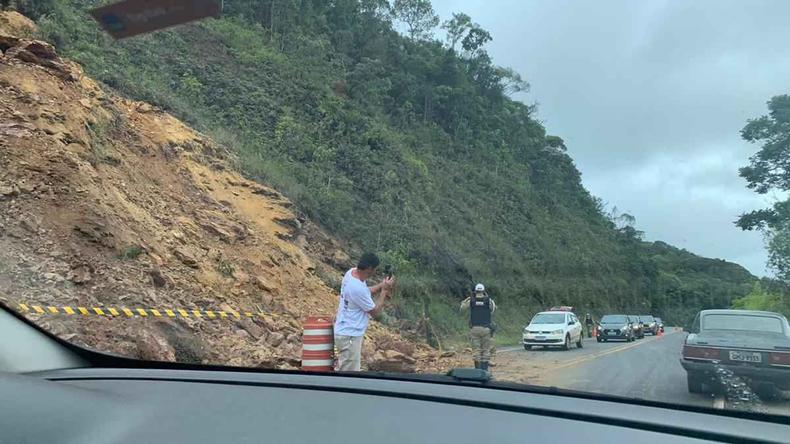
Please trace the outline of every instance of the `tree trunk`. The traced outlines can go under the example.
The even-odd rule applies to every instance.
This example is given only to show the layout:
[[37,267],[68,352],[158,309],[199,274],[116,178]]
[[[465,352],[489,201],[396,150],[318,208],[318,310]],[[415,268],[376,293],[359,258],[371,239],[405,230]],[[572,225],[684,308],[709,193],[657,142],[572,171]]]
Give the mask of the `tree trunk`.
[[275,22],[275,8],[276,0],[272,0],[271,2],[270,13],[270,44],[274,44]]

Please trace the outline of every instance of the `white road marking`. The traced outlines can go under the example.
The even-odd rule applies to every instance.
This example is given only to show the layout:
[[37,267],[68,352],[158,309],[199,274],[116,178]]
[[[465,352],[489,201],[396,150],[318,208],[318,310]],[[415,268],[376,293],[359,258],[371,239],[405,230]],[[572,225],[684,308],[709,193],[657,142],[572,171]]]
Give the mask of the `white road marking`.
[[713,401],[713,408],[723,410],[726,406],[725,402],[725,398],[722,396],[717,396]]

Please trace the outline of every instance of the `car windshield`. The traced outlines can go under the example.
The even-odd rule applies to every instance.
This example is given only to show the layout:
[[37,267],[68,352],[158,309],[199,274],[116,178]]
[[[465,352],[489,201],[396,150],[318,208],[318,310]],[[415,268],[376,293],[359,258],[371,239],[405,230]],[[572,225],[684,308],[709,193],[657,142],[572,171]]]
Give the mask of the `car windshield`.
[[708,314],[702,317],[702,330],[731,330],[760,332],[777,333],[784,333],[783,321],[776,317],[749,315],[727,314]]
[[[667,2],[663,0],[461,2],[448,0],[170,0],[161,4],[211,6],[211,17],[142,0],[4,0],[0,2],[0,303],[51,333],[78,346],[140,360],[292,371],[446,376],[451,369],[477,367],[498,380],[669,403],[790,415],[790,385],[779,375],[790,372],[785,343],[766,334],[737,345],[777,350],[770,355],[734,354],[733,376],[759,407],[722,388],[721,371],[687,362],[690,330],[781,331],[790,312],[790,28],[790,2],[784,0]],[[707,310],[739,310],[776,316],[706,315]],[[661,325],[650,315],[610,315],[624,311],[661,314]],[[601,323],[634,324],[629,328],[599,328]],[[167,20],[144,20],[179,10]]]
[[532,318],[531,324],[561,324],[565,322],[565,314],[561,313],[539,313]]

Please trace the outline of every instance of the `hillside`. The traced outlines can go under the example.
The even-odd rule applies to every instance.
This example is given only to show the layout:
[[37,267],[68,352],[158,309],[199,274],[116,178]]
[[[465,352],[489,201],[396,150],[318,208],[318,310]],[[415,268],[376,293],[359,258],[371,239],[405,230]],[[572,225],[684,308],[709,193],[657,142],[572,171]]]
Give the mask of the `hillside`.
[[[299,365],[301,353],[301,319],[308,315],[334,313],[337,295],[317,274],[340,273],[352,263],[340,244],[294,212],[292,203],[277,191],[241,177],[232,167],[231,153],[151,104],[124,99],[96,84],[74,63],[60,59],[51,46],[43,42],[10,37],[0,21],[0,296],[6,303],[63,307],[117,307],[169,309],[264,312],[262,317],[210,321],[194,317],[167,319],[98,316],[26,314],[54,333],[90,347],[140,358],[252,366],[293,368]],[[385,325],[373,324],[364,350],[371,369],[438,371],[447,366],[430,347],[407,340]]]
[[[632,228],[610,218],[601,202],[587,192],[561,138],[549,135],[537,119],[535,108],[511,99],[508,94],[527,87],[517,74],[495,65],[484,49],[485,39],[454,49],[431,38],[409,38],[397,33],[384,2],[295,0],[273,2],[245,0],[226,2],[223,17],[116,43],[102,33],[85,13],[97,0],[49,0],[37,8],[42,35],[97,80],[127,96],[155,104],[207,134],[236,155],[236,164],[248,179],[274,187],[293,202],[301,217],[311,220],[356,251],[379,251],[399,276],[399,301],[382,321],[417,334],[424,317],[434,321],[429,340],[462,333],[467,322],[456,311],[456,304],[475,281],[484,282],[503,307],[498,319],[505,337],[516,335],[532,311],[560,302],[599,314],[607,310],[652,311],[672,322],[683,322],[704,305],[729,306],[731,297],[746,295],[754,278],[733,263],[734,276],[725,280],[718,276],[719,263],[678,251],[657,252]],[[338,277],[324,274],[324,281],[333,286]]]

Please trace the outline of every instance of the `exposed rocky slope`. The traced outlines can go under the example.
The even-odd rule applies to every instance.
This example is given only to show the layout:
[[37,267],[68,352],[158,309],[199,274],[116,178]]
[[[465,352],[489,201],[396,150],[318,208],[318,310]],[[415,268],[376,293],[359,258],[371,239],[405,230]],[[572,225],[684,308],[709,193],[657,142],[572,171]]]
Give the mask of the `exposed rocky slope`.
[[[298,366],[301,349],[300,319],[309,314],[333,314],[337,295],[316,274],[338,275],[351,261],[338,243],[292,210],[292,204],[275,190],[242,178],[233,168],[233,158],[220,146],[149,104],[123,99],[88,79],[77,64],[60,59],[48,43],[4,35],[28,27],[15,16],[13,28],[8,14],[0,13],[0,297],[11,303],[21,302],[57,306],[260,310],[272,316],[235,320],[169,319],[28,315],[58,335],[94,348],[140,358],[287,368]],[[373,369],[437,371],[451,364],[428,346],[408,341],[381,324],[373,323],[363,353]]]

